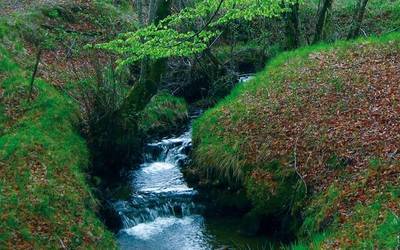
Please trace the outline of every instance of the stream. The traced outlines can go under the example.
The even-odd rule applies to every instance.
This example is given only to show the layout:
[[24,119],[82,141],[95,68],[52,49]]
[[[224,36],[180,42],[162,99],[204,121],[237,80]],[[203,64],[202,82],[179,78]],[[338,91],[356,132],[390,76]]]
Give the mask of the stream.
[[200,204],[195,204],[194,199],[198,192],[186,184],[181,170],[188,161],[188,154],[191,148],[191,124],[188,129],[179,136],[174,136],[149,143],[145,146],[143,154],[143,163],[130,173],[129,180],[130,195],[128,199],[114,200],[113,205],[123,222],[123,227],[117,235],[120,249],[186,249],[266,249],[267,241],[264,237],[245,237],[238,233],[239,229],[239,223],[237,218],[206,218],[201,214],[206,208]]

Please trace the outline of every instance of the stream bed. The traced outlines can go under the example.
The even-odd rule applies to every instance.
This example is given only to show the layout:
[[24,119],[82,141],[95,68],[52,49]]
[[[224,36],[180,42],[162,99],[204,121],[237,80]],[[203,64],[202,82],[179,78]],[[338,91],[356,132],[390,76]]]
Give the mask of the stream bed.
[[237,218],[222,217],[216,218],[205,218],[201,213],[207,208],[193,201],[198,192],[187,185],[185,181],[181,170],[188,161],[188,154],[191,148],[191,126],[179,136],[175,136],[146,144],[143,154],[144,162],[129,174],[129,198],[114,201],[113,206],[123,221],[123,227],[117,235],[120,249],[172,249],[176,250],[205,249],[268,249],[268,240],[263,237],[245,237],[238,233],[240,224]]

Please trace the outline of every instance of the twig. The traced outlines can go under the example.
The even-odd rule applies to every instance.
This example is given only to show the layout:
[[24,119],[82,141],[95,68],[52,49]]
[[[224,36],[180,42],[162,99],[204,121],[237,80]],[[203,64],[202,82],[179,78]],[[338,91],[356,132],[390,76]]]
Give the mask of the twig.
[[400,29],[400,27],[396,27],[398,28],[395,28],[384,33],[382,34],[388,34],[396,31]]
[[294,168],[296,173],[300,178],[304,184],[305,188],[305,189],[306,195],[308,191],[307,190],[307,185],[302,175],[299,173],[297,165],[297,146],[298,138],[297,138],[295,143],[294,152]]
[[30,83],[29,96],[29,100],[33,99],[32,98],[33,86],[37,72],[39,63],[40,63],[41,53],[42,55],[42,50],[43,49],[39,48],[36,58],[36,62],[35,64],[34,71],[33,71]]
[[197,36],[209,26],[217,15],[221,8],[224,1],[225,0],[220,0],[219,4],[217,8],[213,14],[209,19],[203,26],[202,28],[191,36],[185,39],[185,40],[178,43],[172,46],[172,47],[176,47],[184,43],[184,42],[189,40]]
[[396,220],[399,220],[399,216],[397,215],[396,214],[392,209],[388,208],[388,209],[396,218]]
[[208,49],[214,45],[220,37],[222,34],[221,32],[214,40],[211,44],[207,46],[207,50]]
[[55,236],[58,238],[61,245],[63,249],[67,249],[67,248],[64,244],[60,237],[59,236]]
[[365,37],[369,37],[368,36],[365,31],[365,30],[360,27],[360,29],[363,33]]

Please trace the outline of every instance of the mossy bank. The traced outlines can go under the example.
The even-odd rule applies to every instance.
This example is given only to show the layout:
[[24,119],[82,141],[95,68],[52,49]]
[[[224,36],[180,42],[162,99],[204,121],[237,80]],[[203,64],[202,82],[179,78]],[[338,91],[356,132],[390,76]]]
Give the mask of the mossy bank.
[[5,49],[0,47],[0,108],[1,112],[0,143],[0,209],[1,213],[0,226],[0,248],[37,249],[71,248],[80,249],[112,249],[116,247],[112,233],[107,231],[95,213],[97,204],[85,179],[85,172],[89,163],[89,154],[85,142],[74,127],[77,117],[78,109],[69,98],[61,94],[48,84],[40,80],[35,81],[33,92],[29,96],[29,80],[28,73],[19,68],[13,61]]
[[[117,99],[119,92],[122,97],[130,86],[109,81],[107,85],[99,87],[93,76],[92,68],[85,68],[90,62],[90,57],[85,57],[87,52],[81,47],[91,39],[105,39],[100,31],[110,29],[110,23],[118,22],[120,30],[133,27],[132,18],[128,18],[129,9],[123,11],[122,7],[95,1],[91,3],[81,3],[68,1],[64,4],[29,6],[19,5],[22,9],[6,17],[0,17],[0,213],[0,249],[117,249],[115,237],[103,223],[118,230],[119,217],[115,216],[114,210],[102,203],[108,194],[102,185],[104,180],[94,176],[96,152],[92,151],[85,121],[86,116],[84,103],[91,100],[87,96],[96,96],[102,106],[108,108],[114,104],[110,100]],[[163,92],[155,96],[138,116],[140,133],[135,139],[139,143],[149,136],[160,135],[179,128],[188,118],[188,108],[184,100]],[[30,84],[33,68],[35,55],[39,49],[34,46],[38,38],[42,44],[42,54],[38,73],[31,90]],[[77,45],[69,50],[70,58],[66,60],[69,41]],[[97,55],[100,61],[107,61],[105,55]],[[108,70],[99,74],[106,77]],[[113,172],[119,172],[113,168],[106,166]],[[109,90],[116,91],[118,85],[118,94]]]
[[[234,187],[245,194],[253,206],[248,216],[280,218],[291,218],[288,227],[300,242],[290,247],[299,249],[364,248],[394,249],[399,246],[400,181],[399,144],[399,92],[400,71],[398,63],[400,59],[400,34],[394,33],[380,38],[336,43],[332,45],[319,45],[281,54],[275,59],[251,82],[237,86],[231,94],[197,120],[194,125],[194,165],[192,171],[200,174],[199,182],[218,182],[226,189]],[[233,192],[232,200],[237,196]]]

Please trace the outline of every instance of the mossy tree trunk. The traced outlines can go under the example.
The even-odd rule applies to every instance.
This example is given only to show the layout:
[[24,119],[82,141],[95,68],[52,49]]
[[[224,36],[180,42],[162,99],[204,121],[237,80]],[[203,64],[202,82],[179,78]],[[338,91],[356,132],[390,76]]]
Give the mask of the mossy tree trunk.
[[[149,59],[144,59],[141,65],[141,75],[139,81],[132,87],[127,96],[117,115],[117,119],[123,121],[127,120],[129,123],[122,127],[122,133],[117,135],[125,139],[126,135],[124,132],[132,133],[134,135],[138,135],[137,130],[137,114],[146,107],[147,104],[153,96],[157,93],[161,79],[161,77],[165,70],[166,64],[166,59],[162,59],[154,61]],[[171,0],[153,0],[150,5],[149,14],[149,22],[157,24],[170,14],[170,10]],[[128,145],[124,145],[129,149],[129,142],[127,142]],[[125,131],[125,126],[130,127]]]
[[[128,95],[124,103],[121,108],[121,112],[135,113],[142,110],[146,105],[154,94],[157,92],[161,77],[165,70],[166,64],[166,60],[162,59],[154,61],[146,59],[142,62],[142,66],[140,80],[133,86]],[[170,10],[171,0],[153,0],[150,5],[149,16],[151,22],[158,24],[159,22],[170,14]]]
[[[146,58],[142,63],[141,76],[139,80],[133,85],[121,106],[117,111],[104,117],[98,126],[96,133],[97,137],[97,145],[95,150],[100,159],[96,159],[99,166],[96,174],[108,176],[114,173],[118,173],[111,167],[119,167],[123,164],[128,163],[135,158],[140,151],[141,142],[142,138],[138,130],[138,115],[146,106],[149,101],[158,91],[160,80],[166,66],[166,60],[158,60],[154,61]],[[149,10],[150,12],[154,11],[154,17],[153,22],[157,23],[169,15],[170,11],[171,0],[154,0],[154,6],[155,10]]]

